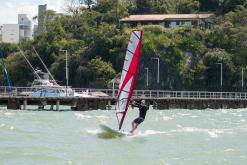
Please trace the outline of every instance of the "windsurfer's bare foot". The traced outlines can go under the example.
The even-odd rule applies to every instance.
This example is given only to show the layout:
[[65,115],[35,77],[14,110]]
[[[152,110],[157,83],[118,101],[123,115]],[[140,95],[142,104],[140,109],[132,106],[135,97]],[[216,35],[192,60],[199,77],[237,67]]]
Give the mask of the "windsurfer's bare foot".
[[134,132],[136,129],[136,127],[134,128],[129,132],[132,134],[134,134]]
[[132,129],[129,133],[131,135],[133,135],[135,130],[136,129]]

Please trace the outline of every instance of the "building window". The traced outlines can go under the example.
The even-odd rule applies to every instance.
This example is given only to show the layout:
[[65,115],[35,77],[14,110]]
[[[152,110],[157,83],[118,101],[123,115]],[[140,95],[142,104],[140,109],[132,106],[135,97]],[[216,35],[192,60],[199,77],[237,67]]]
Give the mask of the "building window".
[[177,22],[171,21],[170,23],[170,27],[176,27],[177,24],[175,23]]
[[191,26],[192,25],[191,21],[186,21],[183,23],[187,26]]
[[167,26],[167,29],[170,25],[170,21],[165,21],[164,23],[166,28]]

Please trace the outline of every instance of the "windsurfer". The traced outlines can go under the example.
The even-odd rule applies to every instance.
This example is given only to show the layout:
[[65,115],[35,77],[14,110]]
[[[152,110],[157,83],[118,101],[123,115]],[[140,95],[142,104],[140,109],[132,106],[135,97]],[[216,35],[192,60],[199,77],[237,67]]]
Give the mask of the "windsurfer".
[[139,117],[138,117],[132,121],[132,130],[130,132],[132,135],[140,123],[142,123],[145,119],[146,113],[148,109],[148,108],[145,103],[145,100],[141,100],[140,102],[135,102],[135,100],[132,104],[133,107],[138,107],[139,109]]

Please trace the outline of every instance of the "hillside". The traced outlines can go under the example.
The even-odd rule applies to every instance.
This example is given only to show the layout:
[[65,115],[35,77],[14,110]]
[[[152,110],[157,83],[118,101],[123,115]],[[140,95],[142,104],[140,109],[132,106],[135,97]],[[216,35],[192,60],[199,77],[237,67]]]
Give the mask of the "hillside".
[[[119,19],[132,14],[196,13],[203,12],[213,12],[217,15],[214,21],[214,28],[211,30],[193,26],[183,26],[176,28],[167,28],[157,25],[149,25],[137,27],[144,30],[144,38],[137,84],[138,89],[190,90],[199,90],[220,91],[220,67],[217,63],[222,63],[223,67],[223,91],[241,91],[241,76],[242,67],[244,70],[244,82],[247,81],[247,0],[180,0],[176,1],[170,0],[97,0],[97,2],[90,0],[82,0],[83,4],[68,6],[68,14],[58,15],[54,12],[46,12],[47,16],[52,15],[56,18],[47,22],[45,33],[36,37],[31,41],[21,41],[20,46],[24,51],[31,63],[36,67],[42,68],[42,65],[32,50],[33,45],[41,57],[50,69],[55,78],[64,85],[65,83],[65,54],[59,50],[67,49],[69,53],[69,84],[73,87],[83,87],[106,88],[109,81],[117,75],[121,70],[122,66],[128,39],[131,29],[125,25],[120,26]],[[26,63],[15,45],[11,44],[0,43],[0,48],[4,50],[8,69],[12,81],[15,86],[29,86],[33,79],[32,71]],[[157,62],[149,59],[155,56],[159,56],[160,60],[160,84],[156,84]],[[148,67],[150,71],[150,86],[146,87],[145,67]],[[1,86],[6,84],[2,73],[0,73]],[[244,90],[247,87],[245,83]]]

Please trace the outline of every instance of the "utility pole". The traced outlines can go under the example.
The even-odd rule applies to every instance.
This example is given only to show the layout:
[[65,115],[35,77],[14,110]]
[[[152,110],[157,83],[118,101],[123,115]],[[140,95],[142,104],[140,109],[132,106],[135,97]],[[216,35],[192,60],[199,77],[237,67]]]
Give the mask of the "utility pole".
[[67,90],[68,86],[68,81],[69,77],[68,72],[68,51],[66,50],[61,50],[59,51],[65,52],[66,58],[66,69],[65,67],[66,71],[66,96],[68,95],[67,92],[68,94]]
[[115,78],[112,82],[112,89],[113,93],[112,91],[112,97],[115,98],[115,84],[116,80]]
[[153,60],[157,60],[157,84],[159,84],[159,58],[155,57],[156,58],[150,58]]
[[244,81],[244,68],[242,68],[242,91],[243,93]]
[[220,78],[221,82],[220,83],[221,87],[221,91],[222,93],[223,80],[223,75],[222,71],[223,67],[222,68],[222,63],[215,63],[219,65],[220,65],[221,69],[221,73]]
[[146,85],[148,88],[149,82],[148,84],[149,76],[149,68],[148,67],[144,68],[146,69]]

